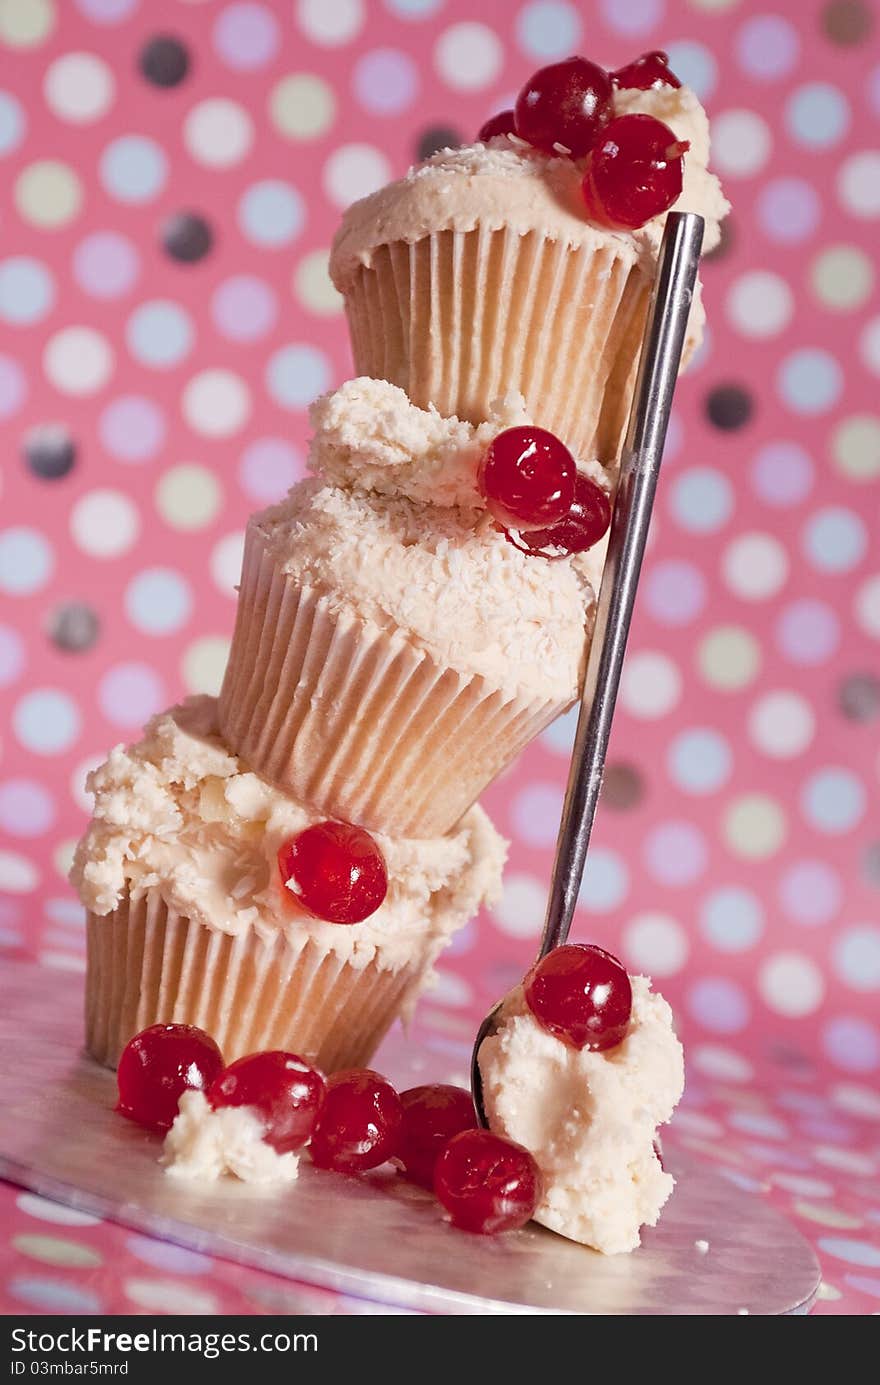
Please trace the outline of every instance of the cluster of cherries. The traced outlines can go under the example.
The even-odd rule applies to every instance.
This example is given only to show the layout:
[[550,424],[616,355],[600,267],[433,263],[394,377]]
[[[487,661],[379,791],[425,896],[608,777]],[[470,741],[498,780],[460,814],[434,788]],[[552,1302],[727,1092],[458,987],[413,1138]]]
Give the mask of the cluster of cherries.
[[378,844],[365,829],[344,822],[322,821],[282,843],[278,853],[278,866],[285,895],[311,917],[338,924],[349,925],[361,922],[377,910],[384,901],[388,886],[386,865]]
[[513,135],[539,150],[585,160],[582,188],[587,211],[591,220],[614,229],[635,229],[670,208],[681,194],[683,157],[690,143],[680,140],[666,124],[646,114],[613,115],[613,88],[647,90],[659,84],[677,88],[682,84],[669,68],[667,54],[656,50],[611,73],[579,55],[543,68],[531,76],[520,92],[514,108],[500,112],[483,125],[477,138],[483,142],[500,135]]

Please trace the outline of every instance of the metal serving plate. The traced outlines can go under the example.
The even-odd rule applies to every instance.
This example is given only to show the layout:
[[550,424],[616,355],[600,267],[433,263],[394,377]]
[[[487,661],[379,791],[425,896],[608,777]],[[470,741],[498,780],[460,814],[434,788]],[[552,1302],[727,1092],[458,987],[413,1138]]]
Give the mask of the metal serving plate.
[[[820,1272],[810,1247],[786,1220],[763,1202],[667,1146],[668,1162],[680,1181],[657,1230],[645,1232],[643,1247],[631,1255],[605,1257],[535,1226],[494,1239],[472,1236],[449,1227],[431,1198],[386,1169],[359,1180],[314,1170],[304,1158],[298,1181],[280,1191],[251,1189],[234,1181],[196,1189],[166,1177],[157,1160],[160,1141],[114,1114],[115,1077],[81,1054],[81,988],[79,978],[23,964],[9,964],[0,979],[0,1175],[44,1195],[189,1248],[396,1307],[447,1314],[526,1313],[644,1315],[807,1313],[818,1286]],[[408,1046],[398,1037],[384,1046],[376,1065],[403,1086],[432,1080],[421,1055],[416,1073]],[[709,1251],[701,1253],[695,1242],[709,1241]]]

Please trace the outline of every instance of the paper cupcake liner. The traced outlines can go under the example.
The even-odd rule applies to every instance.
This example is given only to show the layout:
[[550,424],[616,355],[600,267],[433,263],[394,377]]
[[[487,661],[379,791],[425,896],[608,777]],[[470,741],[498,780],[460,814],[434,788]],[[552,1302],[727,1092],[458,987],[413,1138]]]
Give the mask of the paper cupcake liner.
[[421,986],[426,968],[425,957],[397,969],[383,969],[376,958],[359,968],[307,937],[294,947],[282,933],[266,942],[253,932],[235,937],[193,921],[169,907],[156,889],[135,899],[127,898],[108,916],[87,915],[86,1040],[88,1052],[103,1065],[115,1067],[126,1043],[139,1031],[157,1022],[199,1025],[216,1040],[227,1062],[256,1051],[278,1049],[296,1052],[327,1072],[367,1064],[392,1023]]
[[403,387],[414,404],[479,423],[488,417],[490,403],[509,390],[522,392],[533,420],[563,438],[576,456],[611,463],[618,457],[625,435],[651,284],[638,263],[613,245],[573,247],[535,232],[521,234],[506,228],[491,230],[479,226],[471,231],[442,230],[410,244],[396,241],[373,251],[370,265],[359,267],[346,288],[346,304],[356,371]]
[[565,701],[506,696],[479,676],[467,676],[438,663],[399,630],[383,630],[279,569],[256,528],[248,530],[236,626],[218,709],[225,744],[261,775],[322,814],[396,836],[433,838],[449,831],[490,782],[535,735],[567,707]]

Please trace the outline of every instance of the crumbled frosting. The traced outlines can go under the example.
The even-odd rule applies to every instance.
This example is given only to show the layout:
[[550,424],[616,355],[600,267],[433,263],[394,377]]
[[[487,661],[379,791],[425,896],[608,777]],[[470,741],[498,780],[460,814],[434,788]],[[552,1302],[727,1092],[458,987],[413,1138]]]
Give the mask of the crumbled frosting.
[[542,1029],[528,1008],[521,985],[506,999],[497,1031],[483,1042],[479,1057],[485,1104],[490,1127],[530,1149],[541,1171],[545,1189],[534,1219],[564,1236],[608,1253],[631,1251],[640,1244],[640,1227],[655,1224],[674,1186],[674,1179],[662,1169],[653,1149],[657,1126],[669,1120],[684,1088],[683,1051],[673,1029],[671,1008],[644,977],[631,977],[633,998],[629,1032],[618,1046],[602,1052],[578,1051]]
[[102,766],[91,773],[86,783],[95,797],[94,816],[76,851],[71,879],[87,909],[102,917],[114,910],[128,891],[135,897],[156,888],[170,907],[210,928],[234,935],[253,930],[269,941],[281,930],[293,948],[310,938],[359,967],[374,959],[387,970],[407,964],[416,951],[428,967],[452,932],[498,895],[506,846],[480,807],[471,808],[451,832],[442,838],[407,840],[374,834],[386,862],[389,890],[381,907],[364,922],[346,927],[307,917],[278,881],[277,854],[280,844],[321,818],[270,785],[225,748],[217,730],[217,700],[200,695],[153,718],[137,745],[116,747]]
[[251,518],[252,525],[280,568],[320,590],[333,609],[351,612],[380,628],[401,631],[440,662],[467,675],[480,675],[512,697],[527,693],[566,702],[576,698],[604,553],[603,544],[579,558],[549,561],[519,552],[494,525],[488,513],[416,503],[400,495],[377,496],[311,481],[300,482],[280,504]]
[[298,1177],[299,1157],[292,1153],[279,1154],[264,1138],[265,1127],[257,1112],[247,1106],[212,1109],[202,1091],[188,1089],[179,1100],[179,1112],[165,1139],[161,1161],[169,1176],[206,1182],[215,1180],[228,1173],[246,1183],[267,1184],[292,1182]]

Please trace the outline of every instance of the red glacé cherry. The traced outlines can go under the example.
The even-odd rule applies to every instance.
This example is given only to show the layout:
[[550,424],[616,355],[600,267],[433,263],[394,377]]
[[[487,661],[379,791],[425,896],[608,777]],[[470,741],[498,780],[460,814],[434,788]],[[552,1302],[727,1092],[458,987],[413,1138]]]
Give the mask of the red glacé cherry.
[[324,1097],[325,1081],[320,1072],[295,1054],[279,1051],[266,1051],[242,1057],[233,1063],[214,1080],[207,1093],[208,1100],[213,1109],[247,1106],[255,1109],[264,1123],[264,1138],[280,1155],[298,1150],[308,1142]]
[[608,495],[591,479],[579,473],[575,483],[575,496],[570,511],[560,522],[548,528],[523,532],[507,531],[507,539],[523,552],[549,559],[556,559],[588,551],[602,538],[609,528],[611,517],[611,505]]
[[689,147],[689,141],[680,141],[668,126],[647,114],[632,114],[618,117],[607,124],[586,160],[582,189],[589,217],[600,224],[619,229],[635,229],[670,208],[681,194],[683,182],[683,156]]
[[524,981],[525,1001],[541,1027],[570,1046],[580,1050],[606,1050],[619,1044],[625,1037],[631,1016],[632,996],[630,980],[624,966],[614,957],[596,945],[568,944],[554,949],[532,967]]
[[576,56],[540,69],[531,76],[519,94],[515,106],[515,129],[518,136],[537,148],[551,154],[558,144],[577,158],[587,153],[611,113],[612,89],[611,79],[605,70],[582,57]]
[[383,855],[371,835],[364,829],[343,822],[325,821],[312,826],[282,844],[278,853],[278,865],[285,890],[310,916],[337,924],[353,924],[363,921],[380,907],[387,893],[387,873]]
[[572,454],[555,435],[544,429],[531,425],[511,427],[498,434],[489,445],[481,460],[477,477],[477,484],[490,512],[500,525],[520,531],[547,527],[563,519],[569,512],[574,499],[577,470]]
[[188,1089],[207,1090],[224,1067],[220,1048],[206,1032],[192,1025],[158,1023],[144,1030],[130,1040],[123,1051],[117,1068],[118,1100],[117,1111],[127,1118],[150,1129],[164,1132],[170,1129],[178,1113],[178,1099]]
[[519,1228],[531,1219],[541,1195],[541,1180],[536,1161],[526,1149],[505,1137],[483,1129],[472,1129],[454,1136],[446,1145],[437,1160],[434,1177],[434,1192],[457,1228],[480,1234],[492,1234]]
[[432,1189],[436,1161],[445,1144],[460,1131],[476,1128],[477,1123],[471,1093],[454,1085],[430,1084],[413,1088],[401,1093],[403,1119],[397,1153],[407,1178],[425,1188]]
[[515,133],[514,113],[513,109],[506,109],[489,118],[480,128],[477,138],[478,142],[486,143],[493,137]]
[[324,1103],[313,1132],[310,1147],[312,1162],[318,1167],[344,1173],[359,1173],[376,1167],[392,1157],[397,1151],[403,1115],[400,1097],[390,1082],[378,1073],[367,1069],[352,1069],[336,1073],[328,1079]]
[[670,70],[668,54],[660,49],[642,54],[632,62],[611,73],[612,80],[617,87],[626,89],[649,90],[658,83],[674,88],[680,88],[682,84],[675,74]]

